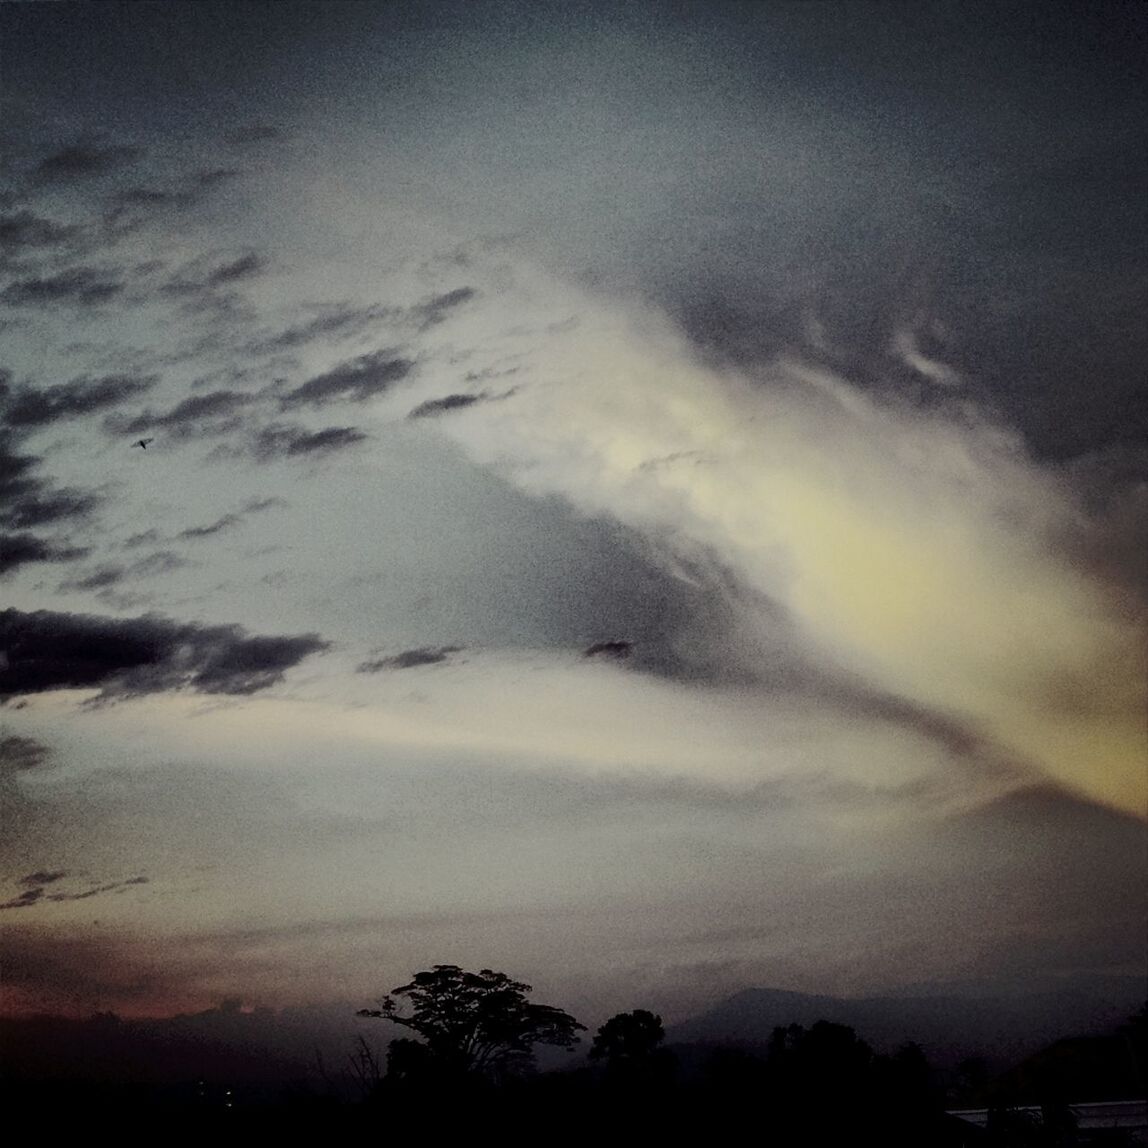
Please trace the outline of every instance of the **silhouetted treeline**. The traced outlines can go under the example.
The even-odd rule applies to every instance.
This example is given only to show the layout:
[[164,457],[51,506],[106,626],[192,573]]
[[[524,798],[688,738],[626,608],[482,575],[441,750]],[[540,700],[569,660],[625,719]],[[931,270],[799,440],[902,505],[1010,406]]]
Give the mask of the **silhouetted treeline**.
[[[505,1143],[547,1140],[679,1142],[687,1138],[742,1140],[748,1131],[762,1145],[845,1145],[872,1141],[893,1148],[1071,1148],[1139,1143],[1122,1132],[1088,1133],[1078,1128],[1072,1105],[1090,1100],[1143,1098],[1148,1054],[1148,1006],[1109,1036],[1061,1040],[1003,1073],[970,1059],[953,1070],[935,1070],[920,1047],[910,1043],[890,1053],[877,1052],[850,1026],[824,1021],[775,1028],[767,1044],[750,1047],[685,1045],[667,1047],[661,1018],[646,1009],[615,1015],[598,1029],[578,1067],[541,1072],[532,1066],[533,1043],[571,1046],[581,1025],[560,1010],[527,1001],[528,987],[496,973],[469,974],[452,966],[436,966],[362,1015],[396,1020],[416,1035],[374,1045],[363,1037],[339,1065],[317,1061],[307,1077],[289,1083],[230,1086],[221,1074],[178,1083],[7,1080],[5,1105],[12,1115],[35,1113],[38,1133],[46,1135],[106,1125],[140,1133],[178,1125],[180,1132],[229,1142],[273,1135],[434,1137],[485,1134]],[[946,1112],[966,1108],[988,1109],[986,1128],[977,1127]]]

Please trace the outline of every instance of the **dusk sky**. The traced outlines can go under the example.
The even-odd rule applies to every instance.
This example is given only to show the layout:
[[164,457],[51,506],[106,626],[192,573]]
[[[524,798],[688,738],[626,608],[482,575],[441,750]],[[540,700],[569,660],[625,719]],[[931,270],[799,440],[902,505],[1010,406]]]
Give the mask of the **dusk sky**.
[[751,984],[847,995],[1145,974],[1147,764],[1145,626],[1148,591],[1148,157],[1147,8],[1140,4],[822,3],[0,3],[0,890],[6,1012],[169,1014],[239,998],[251,1006],[364,1005],[434,962],[503,970],[587,1021],[641,1005],[674,1019]]

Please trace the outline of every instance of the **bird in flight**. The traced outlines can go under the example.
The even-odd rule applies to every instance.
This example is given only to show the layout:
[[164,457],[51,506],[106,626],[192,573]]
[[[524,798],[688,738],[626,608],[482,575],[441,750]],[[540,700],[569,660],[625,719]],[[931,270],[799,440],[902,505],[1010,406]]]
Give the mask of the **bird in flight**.
[[148,444],[154,441],[154,438],[147,438],[138,440],[132,444],[146,450]]

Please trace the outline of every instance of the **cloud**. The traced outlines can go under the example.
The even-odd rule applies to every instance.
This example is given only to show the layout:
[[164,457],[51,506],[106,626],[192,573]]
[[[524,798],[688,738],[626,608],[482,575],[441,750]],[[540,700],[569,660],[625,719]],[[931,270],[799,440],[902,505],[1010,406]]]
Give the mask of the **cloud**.
[[0,253],[12,255],[31,249],[58,247],[72,240],[82,231],[76,225],[61,224],[26,210],[0,216]]
[[61,870],[50,871],[40,870],[19,878],[19,883],[28,886],[41,886],[54,883],[68,876],[68,872]]
[[[705,364],[666,320],[652,312],[610,306],[522,271],[522,281],[492,312],[514,311],[523,334],[486,342],[492,360],[520,353],[523,383],[508,401],[441,424],[446,435],[529,494],[562,497],[584,514],[611,518],[641,537],[669,571],[692,568],[705,584],[726,587],[741,633],[724,651],[729,664],[763,673],[780,641],[805,662],[861,683],[873,694],[900,698],[914,708],[979,730],[997,751],[1096,797],[1142,811],[1144,798],[1142,703],[1146,668],[1136,628],[1145,606],[1074,560],[1065,540],[1080,537],[1088,515],[1058,475],[1030,460],[1017,436],[969,404],[923,409],[854,385],[846,376],[815,362],[783,357],[749,371]],[[490,328],[495,319],[478,305],[460,320],[459,338]],[[546,314],[577,313],[577,327],[546,326]]]
[[114,374],[95,378],[84,376],[67,383],[41,388],[27,386],[10,391],[5,401],[0,395],[0,413],[9,426],[25,428],[37,427],[60,419],[78,417],[133,399],[151,389],[158,381],[158,375],[137,376]]
[[453,411],[467,408],[489,397],[484,393],[478,394],[465,394],[457,393],[434,399],[426,400],[410,411],[408,418],[415,419],[433,417]]
[[69,936],[48,940],[42,931],[30,926],[6,922],[5,931],[6,980],[15,994],[27,998],[37,1012],[46,1006],[66,1008],[68,999],[83,999],[91,1012],[108,999],[127,1001],[171,998],[174,994],[172,981],[178,978],[132,951],[129,945],[101,937]]
[[0,904],[0,910],[32,907],[43,897],[43,890],[39,888],[33,888],[24,891],[8,901]]
[[203,189],[210,189],[239,177],[243,173],[236,169],[218,167],[216,168],[204,169],[193,174],[190,178],[191,185],[196,188]]
[[228,513],[211,523],[203,526],[189,528],[180,532],[177,537],[181,539],[196,539],[211,536],[239,525],[242,520],[242,516],[235,513]]
[[104,424],[110,432],[134,435],[153,429],[164,429],[179,437],[197,437],[224,433],[240,424],[242,412],[261,401],[259,395],[246,392],[220,390],[184,399],[165,413],[155,413],[149,410],[127,420],[114,415]]
[[421,330],[425,330],[444,321],[450,312],[477,296],[473,287],[463,287],[435,296],[412,308],[411,314],[418,324]]
[[241,509],[243,514],[251,514],[262,513],[267,510],[285,508],[289,505],[285,500],[277,496],[272,496],[264,498],[256,498],[246,502]]
[[191,540],[212,536],[240,525],[247,516],[264,512],[271,509],[281,508],[287,505],[283,499],[276,497],[250,500],[238,511],[225,514],[213,522],[202,526],[187,528],[177,535],[178,539]]
[[89,549],[69,546],[28,534],[16,534],[0,533],[0,577],[8,574],[26,564],[44,562],[63,562],[75,560],[87,556]]
[[140,576],[152,576],[169,572],[189,564],[188,560],[171,550],[162,550],[153,553],[127,567],[125,573],[129,575]]
[[57,689],[99,689],[102,700],[185,688],[204,693],[247,694],[268,688],[283,679],[284,673],[309,655],[328,647],[315,633],[283,637],[249,637],[239,626],[208,626],[176,622],[154,615],[125,619],[46,611],[26,612],[10,609],[0,612],[0,647],[6,651],[7,665],[0,673],[0,697],[12,697]]
[[124,578],[126,571],[124,567],[112,566],[105,566],[83,575],[68,579],[60,584],[60,591],[77,590],[87,590],[104,589],[119,582]]
[[148,530],[134,534],[125,539],[123,544],[125,548],[134,548],[143,545],[148,545],[157,542],[160,538],[159,532],[154,528],[149,528]]
[[190,565],[188,560],[173,551],[164,550],[155,552],[126,566],[106,565],[62,582],[58,588],[62,591],[72,591],[105,590],[127,579],[154,577]]
[[85,307],[103,304],[120,295],[124,289],[124,283],[109,272],[85,267],[77,267],[62,271],[54,275],[29,277],[17,280],[0,292],[0,298],[9,305],[18,307],[64,305],[71,304]]
[[625,640],[609,640],[592,644],[584,652],[584,657],[602,657],[617,660],[624,660],[629,658],[633,652],[633,643]]
[[0,522],[14,529],[34,527],[71,518],[82,518],[88,516],[99,502],[99,498],[93,494],[69,488],[60,488],[42,493],[30,492],[16,499],[0,511]]
[[[0,777],[36,769],[43,765],[49,760],[51,753],[47,746],[33,738],[16,735],[5,734],[0,729]],[[0,660],[0,674],[6,669],[6,660]]]
[[242,173],[233,169],[218,168],[195,172],[173,187],[157,187],[140,185],[119,189],[110,196],[102,219],[107,226],[121,233],[133,230],[170,212],[187,210],[199,204],[217,187],[238,177]]
[[387,391],[410,375],[414,365],[410,360],[396,356],[393,350],[384,349],[352,359],[327,372],[314,377],[283,397],[282,404],[285,408],[299,405],[322,406],[330,402],[343,401],[361,402]]
[[312,433],[299,426],[275,424],[264,428],[252,436],[249,446],[251,453],[261,461],[282,457],[297,457],[325,454],[361,443],[370,436],[354,427],[329,427]]
[[410,649],[391,656],[365,661],[357,667],[359,673],[372,673],[389,669],[408,669],[444,663],[454,654],[463,650],[458,646],[441,646]]
[[307,345],[315,341],[345,338],[363,331],[372,324],[399,315],[398,309],[379,306],[367,306],[359,307],[348,304],[337,304],[319,309],[319,313],[312,318],[288,326],[276,334],[259,338],[251,344],[253,350],[260,351],[288,350]]
[[102,145],[91,143],[80,142],[66,146],[46,157],[36,166],[34,174],[39,183],[65,183],[100,176],[122,168],[132,163],[144,153],[141,148],[123,145]]
[[264,269],[264,262],[256,252],[250,252],[232,261],[221,265],[210,272],[205,281],[206,286],[211,287],[225,286],[254,276]]
[[274,125],[263,123],[257,123],[235,129],[227,134],[226,141],[231,144],[240,145],[263,142],[282,138],[283,133],[282,129]]
[[56,903],[86,900],[107,893],[117,893],[129,888],[150,883],[148,878],[141,875],[124,880],[95,885],[73,892],[45,892],[46,885],[67,876],[65,872],[33,874],[28,878],[24,878],[21,883],[28,884],[31,878],[46,876],[49,881],[35,884],[8,901],[0,904],[0,910],[27,908],[48,903]]
[[[89,515],[98,502],[96,496],[70,488],[53,489],[52,484],[34,473],[40,461],[36,456],[16,453],[16,436],[0,427],[0,529],[20,533],[3,533],[0,545],[0,576],[30,562],[66,561],[86,555],[88,551],[56,540],[49,540],[22,532],[28,528]],[[0,398],[5,393],[0,384]]]
[[221,261],[216,255],[201,256],[181,266],[159,289],[170,298],[181,300],[185,311],[191,313],[210,311],[241,315],[246,319],[253,318],[253,314],[243,304],[240,294],[232,288],[261,274],[267,266],[262,256],[253,250],[236,257]]

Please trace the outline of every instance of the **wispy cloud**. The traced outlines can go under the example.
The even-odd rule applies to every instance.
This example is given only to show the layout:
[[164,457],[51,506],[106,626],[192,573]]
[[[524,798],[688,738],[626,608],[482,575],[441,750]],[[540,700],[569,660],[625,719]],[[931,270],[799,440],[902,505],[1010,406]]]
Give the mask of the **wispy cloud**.
[[484,400],[488,397],[485,393],[477,394],[466,394],[456,393],[439,398],[426,400],[411,410],[408,416],[411,419],[419,419],[437,416],[464,409]]
[[441,646],[417,648],[403,651],[397,654],[365,661],[356,668],[362,673],[371,673],[391,669],[401,670],[441,664],[449,660],[452,655],[461,651],[462,647],[456,646]]
[[137,434],[154,429],[164,429],[179,437],[195,437],[221,434],[233,429],[241,423],[245,411],[259,403],[261,397],[255,393],[220,390],[190,397],[181,401],[167,411],[158,413],[148,410],[129,418],[113,416],[106,421],[107,429],[114,433]]
[[251,436],[249,448],[254,457],[262,462],[277,458],[294,458],[324,455],[354,446],[367,440],[370,435],[354,427],[329,427],[313,432],[299,426],[279,424],[261,428]]
[[124,283],[112,270],[88,267],[73,267],[54,274],[21,278],[8,285],[0,294],[0,300],[13,307],[48,307],[64,305],[95,307],[109,302],[124,292]]
[[78,142],[61,148],[41,160],[35,169],[34,175],[39,182],[47,184],[67,183],[99,177],[129,165],[143,155],[143,149],[134,146]]
[[[21,880],[21,884],[32,885],[15,897],[0,904],[0,910],[21,909],[52,903],[59,903],[85,900],[108,893],[117,893],[133,887],[148,884],[148,877],[138,876],[125,880],[93,885],[74,891],[46,892],[49,884],[67,876],[65,872],[57,873],[35,874]],[[30,878],[47,877],[47,881],[33,882]]]
[[282,403],[284,407],[304,405],[319,407],[332,402],[348,401],[361,402],[386,392],[410,375],[414,366],[412,361],[397,355],[392,349],[383,349],[347,361],[332,369],[314,377],[283,396]]

